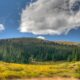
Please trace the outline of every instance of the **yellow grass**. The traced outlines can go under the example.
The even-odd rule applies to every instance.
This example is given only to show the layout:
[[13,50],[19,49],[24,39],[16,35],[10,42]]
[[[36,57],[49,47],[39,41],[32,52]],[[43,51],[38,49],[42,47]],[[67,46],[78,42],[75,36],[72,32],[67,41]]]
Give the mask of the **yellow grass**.
[[2,79],[3,80],[9,79],[20,78],[28,78],[43,77],[71,77],[80,78],[80,62],[54,62],[50,64],[44,64],[46,63],[42,64],[18,64],[12,63],[0,62],[0,80]]

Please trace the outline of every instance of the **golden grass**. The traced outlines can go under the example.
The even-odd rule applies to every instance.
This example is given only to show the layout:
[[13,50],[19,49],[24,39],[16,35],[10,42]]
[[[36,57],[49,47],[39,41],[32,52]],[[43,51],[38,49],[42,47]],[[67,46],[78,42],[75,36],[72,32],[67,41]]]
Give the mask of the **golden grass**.
[[59,77],[71,77],[80,78],[80,62],[54,62],[50,64],[18,64],[12,63],[0,62],[0,80],[3,79],[4,80],[8,79],[21,78],[27,78],[42,77],[56,77],[54,76]]

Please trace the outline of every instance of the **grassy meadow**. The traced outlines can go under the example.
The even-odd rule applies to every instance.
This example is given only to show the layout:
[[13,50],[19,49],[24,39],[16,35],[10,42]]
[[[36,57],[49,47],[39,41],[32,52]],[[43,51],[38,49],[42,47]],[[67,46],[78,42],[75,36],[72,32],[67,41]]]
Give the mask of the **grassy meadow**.
[[30,64],[18,64],[12,63],[0,62],[0,80],[13,79],[18,79],[16,78],[20,79],[23,78],[21,79],[25,78],[23,79],[28,78],[43,77],[58,77],[56,76],[61,77],[69,77],[80,78],[80,62],[58,62],[44,63]]

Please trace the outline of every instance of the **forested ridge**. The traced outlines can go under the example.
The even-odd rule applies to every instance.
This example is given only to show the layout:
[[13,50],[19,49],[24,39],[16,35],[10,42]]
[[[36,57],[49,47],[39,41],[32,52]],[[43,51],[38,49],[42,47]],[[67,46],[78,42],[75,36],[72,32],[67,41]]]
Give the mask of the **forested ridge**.
[[13,39],[4,39],[0,40],[0,61],[12,62],[21,63],[29,63],[33,62],[46,61],[79,61],[80,59],[80,45],[79,43],[69,42],[56,42],[52,41],[44,40],[33,38],[17,38]]

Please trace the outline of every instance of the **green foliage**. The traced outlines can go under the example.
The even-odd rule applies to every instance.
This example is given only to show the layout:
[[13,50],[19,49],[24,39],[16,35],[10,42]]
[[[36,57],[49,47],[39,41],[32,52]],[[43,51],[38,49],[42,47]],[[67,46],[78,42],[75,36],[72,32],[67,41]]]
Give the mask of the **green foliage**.
[[10,62],[25,63],[33,63],[39,61],[37,62],[42,61],[79,61],[80,59],[80,46],[76,45],[75,45],[72,43],[68,43],[64,44],[66,43],[55,42],[44,40],[37,39],[31,38],[20,38],[16,39],[12,39],[0,40],[0,60],[3,61]]

